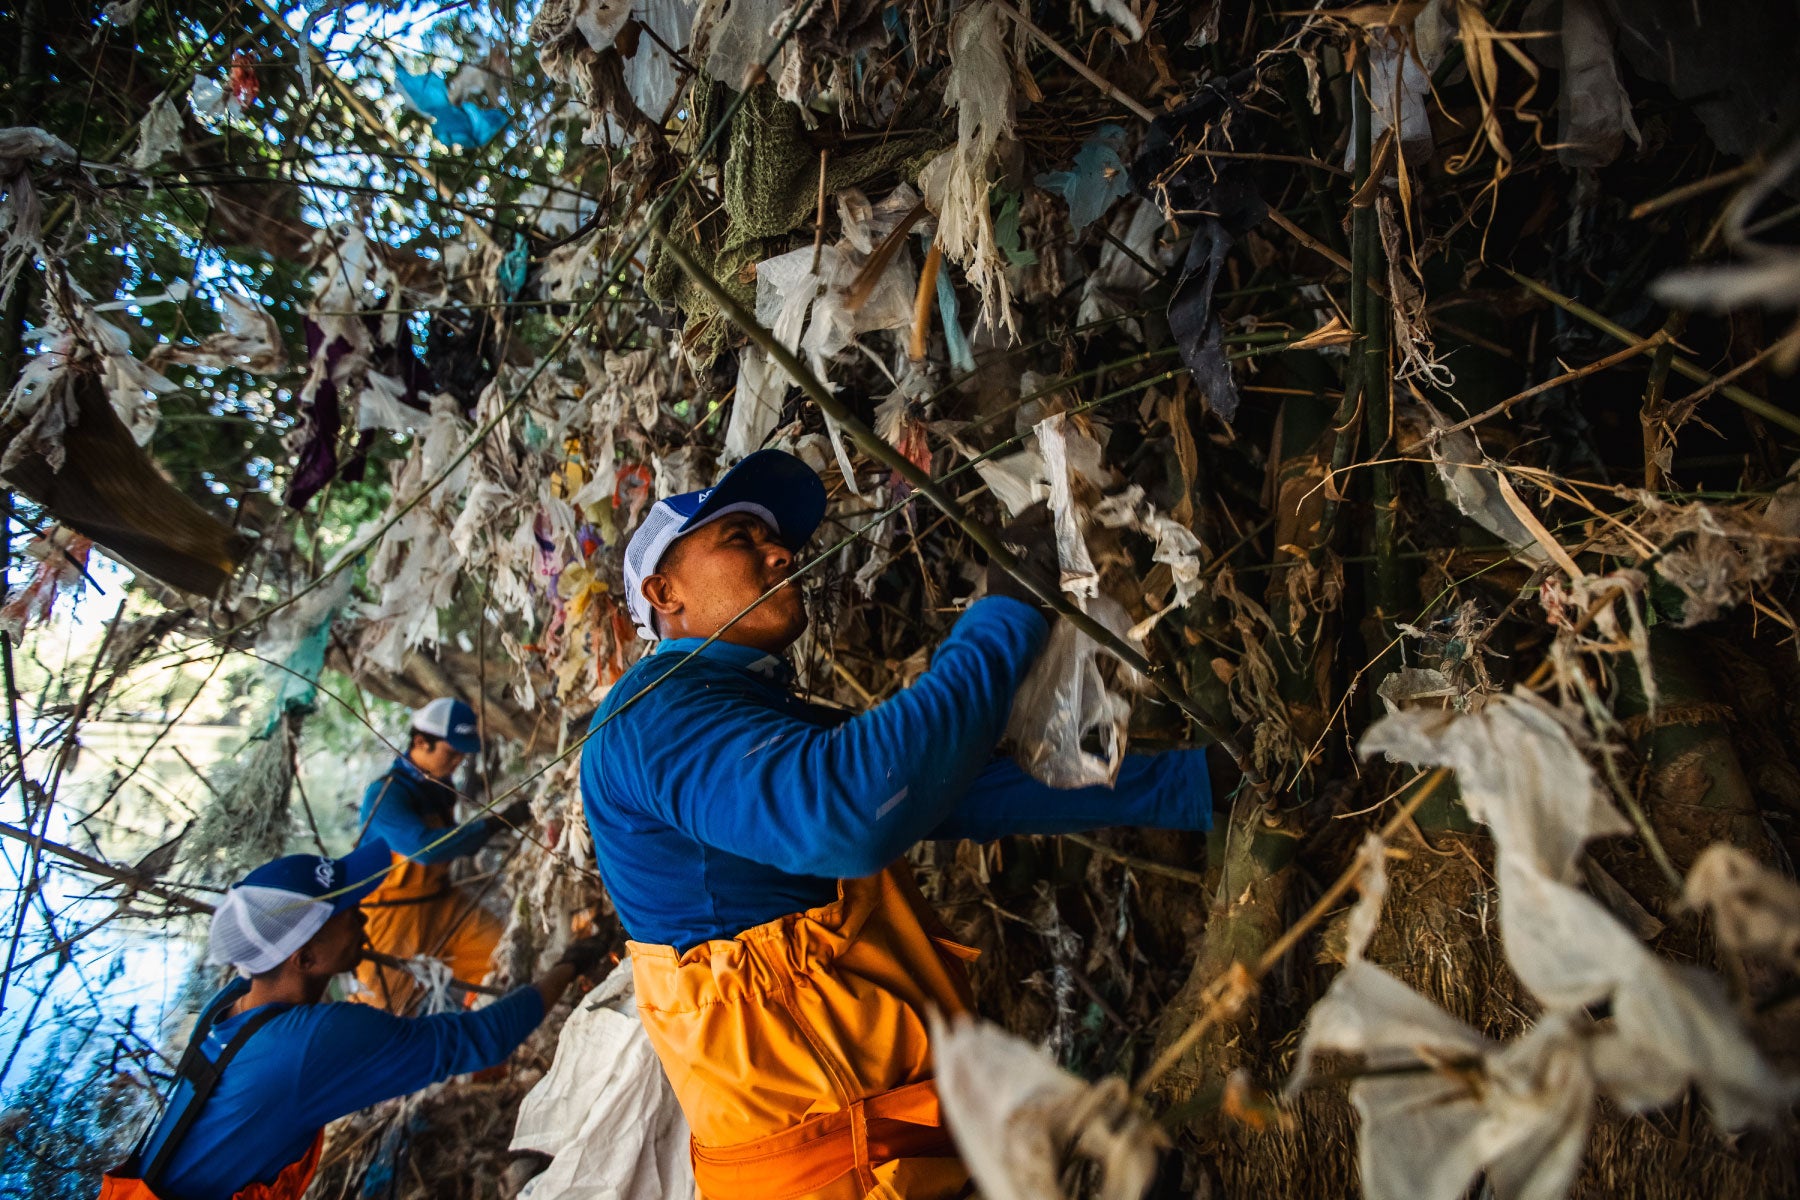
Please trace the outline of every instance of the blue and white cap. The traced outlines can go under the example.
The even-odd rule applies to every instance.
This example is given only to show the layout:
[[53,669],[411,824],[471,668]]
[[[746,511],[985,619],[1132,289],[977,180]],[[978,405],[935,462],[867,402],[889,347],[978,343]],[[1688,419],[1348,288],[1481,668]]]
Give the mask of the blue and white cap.
[[454,750],[463,754],[476,754],[481,748],[476,713],[466,702],[449,697],[439,697],[414,711],[411,724],[412,731],[443,739]]
[[784,545],[796,550],[810,538],[824,518],[827,492],[815,472],[798,457],[779,450],[760,450],[742,459],[711,488],[667,497],[654,504],[629,541],[624,556],[624,584],[628,609],[642,638],[656,640],[651,607],[641,589],[644,580],[655,573],[668,548],[681,537],[733,512],[749,512],[763,519]]
[[254,870],[229,890],[213,914],[209,936],[208,963],[236,966],[243,974],[256,975],[273,969],[308,942],[333,915],[358,905],[381,884],[393,862],[387,844],[377,838],[338,860],[309,854],[281,857]]

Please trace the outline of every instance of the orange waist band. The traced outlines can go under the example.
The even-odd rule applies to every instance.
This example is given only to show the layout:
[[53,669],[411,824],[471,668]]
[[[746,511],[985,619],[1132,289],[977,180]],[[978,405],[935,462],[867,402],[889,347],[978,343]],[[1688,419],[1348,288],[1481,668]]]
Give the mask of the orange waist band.
[[957,1153],[947,1130],[942,1127],[934,1081],[926,1080],[860,1100],[844,1110],[813,1117],[790,1129],[751,1142],[723,1147],[691,1146],[698,1190],[710,1200],[788,1200],[821,1190],[852,1171],[866,1189],[876,1186],[870,1169],[877,1164],[905,1158],[955,1157]]

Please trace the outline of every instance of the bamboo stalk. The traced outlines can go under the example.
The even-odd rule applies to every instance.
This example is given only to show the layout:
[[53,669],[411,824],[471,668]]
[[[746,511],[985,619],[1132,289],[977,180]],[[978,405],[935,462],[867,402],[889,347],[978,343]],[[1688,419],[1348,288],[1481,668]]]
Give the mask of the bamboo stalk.
[[1645,490],[1659,491],[1662,483],[1662,471],[1658,460],[1661,450],[1661,436],[1659,432],[1666,414],[1665,400],[1667,379],[1671,368],[1674,351],[1674,339],[1680,335],[1686,323],[1686,314],[1678,311],[1671,313],[1664,326],[1654,338],[1661,338],[1653,354],[1640,416],[1644,458]]
[[[1352,353],[1347,364],[1344,394],[1333,422],[1337,431],[1331,457],[1326,503],[1321,519],[1321,548],[1329,547],[1341,502],[1335,495],[1337,479],[1348,466],[1356,445],[1355,418],[1364,401],[1364,357],[1359,353]],[[1370,246],[1369,241],[1371,211],[1365,206],[1352,210],[1352,259],[1349,265],[1351,276],[1349,298],[1351,327],[1360,339],[1366,339],[1368,332],[1367,301]],[[1371,154],[1371,114],[1361,74],[1353,74],[1351,82],[1352,133],[1357,149],[1355,188],[1359,191],[1366,182]]]
[[658,232],[665,252],[749,337],[791,375],[822,412],[832,417],[860,448],[898,474],[948,516],[1005,571],[1019,580],[1033,595],[1150,681],[1165,698],[1188,716],[1232,757],[1248,781],[1260,788],[1265,783],[1248,754],[1222,720],[1192,701],[1164,672],[1153,668],[1143,654],[1069,601],[1065,595],[1023,570],[1023,565],[994,532],[970,517],[940,483],[867,427],[798,357],[777,339],[675,241]]

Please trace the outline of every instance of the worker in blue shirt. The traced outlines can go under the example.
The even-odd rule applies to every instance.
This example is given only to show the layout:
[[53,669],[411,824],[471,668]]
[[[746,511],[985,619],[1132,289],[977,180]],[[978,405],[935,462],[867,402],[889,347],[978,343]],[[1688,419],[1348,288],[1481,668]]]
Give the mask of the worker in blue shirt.
[[105,1176],[100,1197],[108,1200],[299,1200],[318,1163],[323,1127],[341,1116],[456,1075],[498,1065],[526,1039],[576,976],[592,971],[603,950],[597,940],[578,941],[546,975],[477,1011],[399,1018],[364,1005],[322,1002],[332,977],[355,967],[362,954],[364,917],[358,905],[383,878],[390,862],[387,846],[374,840],[338,861],[309,855],[286,856],[258,868],[229,890],[211,920],[208,961],[236,967],[242,975],[206,1005],[182,1058],[167,1106],[127,1163]]
[[[859,716],[811,704],[792,694],[793,673],[781,656],[807,625],[800,591],[789,582],[798,552],[824,517],[825,489],[796,457],[763,450],[744,459],[712,489],[665,498],[652,507],[625,550],[625,597],[642,634],[658,644],[614,685],[596,715],[580,768],[584,802],[606,888],[629,935],[639,1011],[690,1122],[697,1182],[707,1200],[957,1196],[968,1179],[939,1121],[925,1012],[965,1012],[971,1001],[965,966],[976,953],[954,943],[923,901],[902,856],[919,839],[1062,833],[1127,824],[1202,831],[1211,825],[1211,787],[1201,751],[1127,757],[1113,788],[1050,789],[994,753],[1018,688],[1047,639],[1048,623],[1026,587],[991,568],[987,596],[969,606],[915,684]],[[1042,578],[1056,578],[1048,534],[1022,536]]]
[[[400,960],[423,954],[445,962],[456,980],[479,984],[491,968],[491,958],[502,932],[502,923],[481,906],[479,895],[452,883],[452,862],[476,854],[499,830],[516,827],[529,818],[529,801],[518,800],[499,813],[458,826],[455,814],[457,792],[448,784],[465,758],[480,751],[476,713],[462,700],[442,696],[413,712],[407,750],[365,792],[361,806],[362,844],[384,841],[392,853],[392,866],[381,886],[364,902],[371,948]],[[411,1011],[422,993],[407,972],[366,960],[357,972],[364,989],[355,998],[401,1015]]]

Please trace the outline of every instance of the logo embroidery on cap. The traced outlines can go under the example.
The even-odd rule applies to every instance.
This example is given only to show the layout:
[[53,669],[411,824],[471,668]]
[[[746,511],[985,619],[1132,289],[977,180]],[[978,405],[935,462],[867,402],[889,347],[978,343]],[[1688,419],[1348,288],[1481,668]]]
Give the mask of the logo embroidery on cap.
[[454,727],[454,732],[458,734],[473,733],[475,727],[471,724],[460,724]]
[[321,858],[316,866],[314,874],[319,886],[329,889],[332,886],[335,874],[333,860]]

